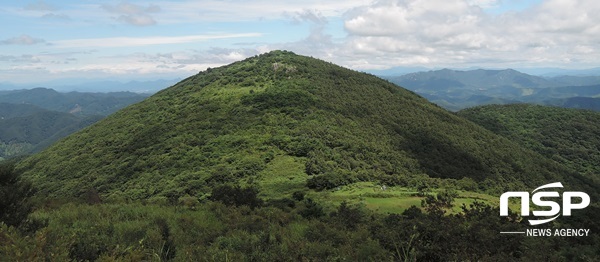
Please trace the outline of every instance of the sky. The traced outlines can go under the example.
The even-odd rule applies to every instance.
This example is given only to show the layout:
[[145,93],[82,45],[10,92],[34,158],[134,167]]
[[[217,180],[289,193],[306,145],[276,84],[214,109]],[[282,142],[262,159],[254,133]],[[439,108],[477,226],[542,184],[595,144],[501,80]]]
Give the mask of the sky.
[[398,67],[453,68],[521,68],[552,67],[570,69],[596,68],[600,65],[600,2],[593,0],[394,0],[297,1],[281,0],[185,0],[163,1],[128,0],[102,1],[80,0],[34,0],[30,1],[1,1],[0,9],[0,83],[42,83],[69,79],[142,80],[184,78],[210,67],[219,66],[272,50],[288,50],[303,55],[315,57],[357,70],[379,70]]

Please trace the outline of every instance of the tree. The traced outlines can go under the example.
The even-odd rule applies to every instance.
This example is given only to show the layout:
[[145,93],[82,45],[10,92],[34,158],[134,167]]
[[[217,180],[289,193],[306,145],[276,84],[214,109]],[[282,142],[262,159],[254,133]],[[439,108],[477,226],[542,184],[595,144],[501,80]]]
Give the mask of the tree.
[[446,213],[446,209],[452,208],[454,200],[458,195],[455,191],[451,191],[445,190],[446,191],[438,192],[437,196],[429,195],[424,199],[422,201],[422,205],[426,210],[429,214],[440,217]]
[[13,162],[5,162],[0,164],[0,221],[10,226],[19,226],[27,217],[31,210],[31,205],[28,200],[34,194],[34,190],[30,182],[22,181],[19,173],[15,170]]
[[262,205],[263,201],[258,197],[258,190],[252,187],[242,188],[238,185],[234,186],[227,185],[223,185],[217,187],[213,189],[211,195],[210,200],[215,201],[219,201],[226,205],[231,206],[233,205],[238,206],[246,205],[253,209]]

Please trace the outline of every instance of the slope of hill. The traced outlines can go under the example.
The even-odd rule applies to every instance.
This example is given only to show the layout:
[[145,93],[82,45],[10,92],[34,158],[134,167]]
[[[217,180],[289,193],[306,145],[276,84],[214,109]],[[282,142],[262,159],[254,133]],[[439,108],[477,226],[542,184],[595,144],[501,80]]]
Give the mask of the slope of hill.
[[95,122],[102,118],[101,116],[89,116],[83,117],[61,112],[51,111],[39,108],[35,106],[26,104],[14,104],[0,103],[0,158],[10,157],[28,153],[36,152],[48,146],[59,139]]
[[19,169],[45,193],[54,196],[75,196],[83,194],[93,188],[108,198],[146,199],[153,196],[175,198],[187,195],[202,197],[216,186],[229,183],[257,185],[266,197],[288,195],[307,187],[318,190],[334,188],[360,181],[373,181],[390,185],[414,185],[428,181],[434,181],[437,186],[456,180],[428,180],[427,177],[476,181],[481,189],[497,193],[507,189],[532,188],[550,180],[566,181],[576,187],[589,187],[583,178],[553,162],[506,139],[430,103],[413,93],[373,76],[352,71],[326,62],[281,51],[275,51],[226,66],[207,70],[158,93],[144,101],[121,110],[89,128],[70,136],[46,150],[20,163]]
[[31,104],[48,110],[71,113],[79,115],[108,115],[130,104],[138,102],[147,97],[147,95],[128,92],[96,93],[85,93],[77,92],[61,93],[52,89],[42,88],[29,89],[6,91],[0,91],[0,103],[25,104]]
[[0,103],[0,120],[8,119],[16,117],[21,117],[31,115],[43,112],[47,110],[45,110],[36,106],[28,104],[16,104],[4,103]]
[[460,111],[458,114],[500,135],[504,136],[564,165],[572,168],[578,172],[600,181],[600,132],[600,113],[591,111],[532,105],[520,104],[521,105],[486,106],[471,108]]

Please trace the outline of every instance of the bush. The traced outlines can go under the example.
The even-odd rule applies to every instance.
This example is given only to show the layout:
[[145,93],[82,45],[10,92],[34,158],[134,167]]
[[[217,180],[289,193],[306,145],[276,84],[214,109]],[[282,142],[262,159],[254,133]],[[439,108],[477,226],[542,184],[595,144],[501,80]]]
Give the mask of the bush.
[[309,219],[310,218],[319,218],[325,215],[323,208],[320,204],[314,201],[310,198],[307,198],[304,203],[305,207],[305,208],[300,210],[299,213],[302,217]]
[[0,164],[0,221],[10,226],[19,226],[27,217],[31,210],[31,205],[28,198],[34,194],[34,190],[30,182],[22,181],[19,173],[14,170],[14,163],[10,163],[6,163]]
[[339,170],[339,169],[335,171],[337,172],[333,172],[321,175],[314,176],[307,180],[307,187],[317,190],[332,189],[337,187],[346,185],[356,181],[349,172],[345,172],[345,170]]
[[212,193],[209,199],[213,201],[217,201],[221,202],[226,205],[231,206],[240,206],[244,205],[248,206],[252,209],[261,206],[263,202],[258,196],[258,190],[252,187],[242,188],[238,185],[234,186],[227,185],[223,185],[217,187],[212,190]]

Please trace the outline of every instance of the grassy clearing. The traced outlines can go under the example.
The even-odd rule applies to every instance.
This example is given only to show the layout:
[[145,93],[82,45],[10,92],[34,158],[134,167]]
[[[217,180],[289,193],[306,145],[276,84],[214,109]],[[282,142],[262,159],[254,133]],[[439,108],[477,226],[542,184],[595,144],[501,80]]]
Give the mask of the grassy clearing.
[[[342,187],[332,191],[320,192],[316,197],[324,202],[328,202],[337,205],[344,201],[354,204],[361,204],[369,209],[379,213],[401,213],[411,206],[421,207],[421,202],[424,198],[416,195],[417,191],[414,189],[403,187],[386,187],[385,190],[381,186],[371,182],[361,182]],[[493,205],[498,205],[498,198],[490,195],[467,191],[457,191],[458,196],[455,200],[451,213],[458,213],[462,211],[461,207],[464,203],[467,207],[474,202],[479,201]],[[435,189],[429,194],[436,194],[443,189]]]
[[301,158],[284,155],[280,155],[275,157],[259,175],[259,181],[258,183],[261,189],[261,197],[273,199],[276,198],[289,197],[294,191],[301,191],[305,189],[307,177],[304,171],[304,162]]

